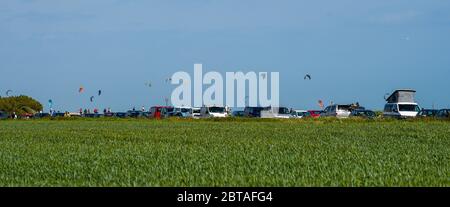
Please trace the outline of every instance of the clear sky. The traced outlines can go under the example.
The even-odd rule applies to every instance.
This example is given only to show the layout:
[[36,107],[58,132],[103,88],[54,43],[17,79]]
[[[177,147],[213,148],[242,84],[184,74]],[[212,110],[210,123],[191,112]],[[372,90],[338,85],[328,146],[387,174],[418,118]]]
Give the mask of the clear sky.
[[[174,87],[165,83],[164,79],[181,70],[192,73],[194,63],[202,63],[205,71],[280,71],[280,97],[282,105],[298,108],[317,108],[317,100],[321,99],[325,102],[348,103],[359,101],[363,105],[373,109],[382,109],[384,104],[383,95],[397,88],[412,88],[418,91],[417,98],[422,107],[450,107],[450,0],[317,0],[313,1],[285,0],[278,1],[256,0],[163,0],[159,1],[143,0],[84,0],[70,1],[48,0],[0,0],[0,89],[2,97],[9,88],[14,95],[25,94],[36,98],[46,105],[48,98],[53,100],[55,109],[75,111],[81,107],[100,108],[111,107],[115,111],[164,103],[164,97],[169,95]],[[104,93],[91,104],[89,97],[96,94],[100,88]],[[311,74],[312,81],[302,80],[306,73]],[[78,93],[79,86],[84,86],[85,91],[82,95]],[[146,87],[145,82],[152,82],[152,87]]]

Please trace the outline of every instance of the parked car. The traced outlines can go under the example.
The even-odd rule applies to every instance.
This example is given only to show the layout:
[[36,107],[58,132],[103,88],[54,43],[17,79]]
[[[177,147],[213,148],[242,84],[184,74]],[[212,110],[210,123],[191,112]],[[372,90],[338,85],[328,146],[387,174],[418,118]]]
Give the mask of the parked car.
[[114,117],[115,114],[111,112],[108,112],[104,114],[104,117]]
[[7,119],[8,118],[8,114],[6,112],[0,111],[0,119]]
[[161,119],[162,118],[166,118],[172,115],[174,108],[170,106],[154,106],[150,108],[151,114],[151,118]]
[[135,111],[131,110],[126,113],[128,113],[128,117],[137,118],[141,117],[143,116],[143,112],[141,111],[133,110]]
[[47,113],[37,113],[35,114],[34,114],[33,118],[40,118],[51,117],[51,114]]
[[310,112],[309,112],[305,110],[293,110],[291,114],[292,114],[292,118],[306,118],[311,117],[311,116]]
[[239,111],[241,110],[237,111],[233,111],[232,116],[235,117],[244,117],[244,111]]
[[200,118],[201,114],[201,108],[192,108],[192,118]]
[[405,102],[407,103],[400,102],[402,103],[388,103],[386,104],[384,109],[383,116],[387,117],[398,118],[416,117],[420,111],[420,108],[417,103],[409,102]]
[[244,117],[256,118],[260,118],[261,116],[261,111],[265,108],[263,107],[245,107],[244,110]]
[[30,113],[26,113],[19,115],[19,118],[24,119],[28,119],[33,117],[34,115]]
[[70,112],[69,115],[71,117],[81,117],[81,114],[78,112]]
[[366,118],[372,119],[376,117],[376,113],[370,110],[360,109],[354,109],[356,110],[352,110],[349,116],[349,117],[353,117]]
[[102,116],[101,114],[95,113],[91,113],[87,114],[84,114],[84,117],[89,118],[98,118]]
[[52,116],[53,117],[65,117],[69,116],[65,113],[59,112],[55,112],[57,113],[53,113]]
[[420,111],[420,107],[419,106],[415,101],[415,95],[416,91],[411,89],[399,89],[397,90],[396,90],[388,97],[386,99],[387,102],[384,109],[383,116],[388,117],[401,118],[416,117]]
[[261,112],[261,118],[292,118],[291,110],[289,108],[283,107],[265,107]]
[[190,107],[175,107],[174,110],[173,114],[178,117],[185,118],[190,118],[192,117],[193,109]]
[[128,113],[124,112],[116,112],[115,114],[114,112],[114,117],[121,118],[127,118],[128,117]]
[[350,110],[352,106],[352,105],[349,104],[345,105],[339,104],[336,104],[326,107],[322,115],[320,116],[331,117],[344,118],[348,118],[351,112]]
[[450,118],[450,109],[442,109],[440,110],[439,110],[436,116],[436,117],[441,118]]
[[204,118],[222,118],[227,117],[229,116],[227,107],[215,106],[205,106],[201,108],[201,117]]
[[144,112],[143,111],[142,116],[146,118],[150,118],[151,116],[151,112]]
[[309,113],[311,117],[316,118],[320,117],[323,112],[322,110],[308,110]]
[[422,109],[418,114],[417,116],[420,117],[435,117],[437,114],[439,110],[433,109]]

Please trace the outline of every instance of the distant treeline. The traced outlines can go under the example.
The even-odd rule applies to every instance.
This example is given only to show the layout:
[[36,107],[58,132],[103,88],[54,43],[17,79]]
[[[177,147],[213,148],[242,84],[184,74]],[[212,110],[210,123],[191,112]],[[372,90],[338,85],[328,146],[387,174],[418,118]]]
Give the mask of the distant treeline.
[[6,97],[1,97],[0,100],[0,111],[6,112],[10,114],[13,114],[14,112],[19,115],[24,114],[33,114],[43,110],[43,107],[41,103],[32,98],[27,96],[21,95],[22,96]]

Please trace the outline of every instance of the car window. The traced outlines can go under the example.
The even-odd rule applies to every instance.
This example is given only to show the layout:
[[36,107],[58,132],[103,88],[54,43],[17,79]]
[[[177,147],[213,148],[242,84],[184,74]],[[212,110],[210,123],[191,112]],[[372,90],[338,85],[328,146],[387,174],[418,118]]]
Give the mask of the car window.
[[420,111],[420,109],[417,105],[411,104],[399,104],[399,111],[405,111],[416,112]]
[[225,108],[223,107],[210,107],[210,110],[208,110],[212,113],[224,113],[225,112]]
[[391,107],[391,112],[395,111],[396,109],[397,111],[397,105],[396,104],[392,104]]
[[338,110],[340,110],[349,111],[350,107],[349,105],[338,105]]

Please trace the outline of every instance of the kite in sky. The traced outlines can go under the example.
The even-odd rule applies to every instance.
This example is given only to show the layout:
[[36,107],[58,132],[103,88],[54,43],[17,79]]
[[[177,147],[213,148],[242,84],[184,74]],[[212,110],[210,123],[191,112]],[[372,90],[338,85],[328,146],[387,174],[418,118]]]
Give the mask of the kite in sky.
[[10,95],[10,93],[14,92],[11,90],[7,90],[6,92],[6,96],[9,97]]

